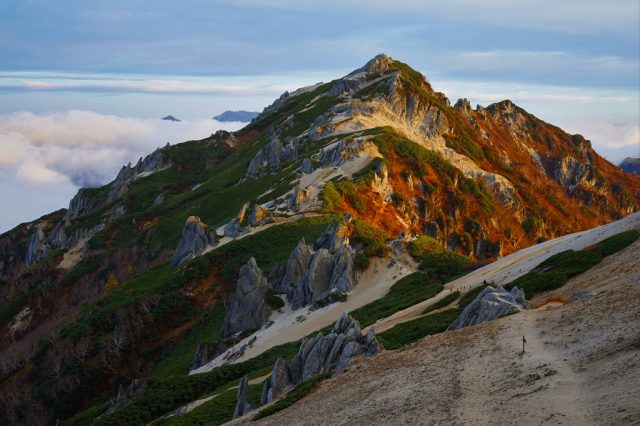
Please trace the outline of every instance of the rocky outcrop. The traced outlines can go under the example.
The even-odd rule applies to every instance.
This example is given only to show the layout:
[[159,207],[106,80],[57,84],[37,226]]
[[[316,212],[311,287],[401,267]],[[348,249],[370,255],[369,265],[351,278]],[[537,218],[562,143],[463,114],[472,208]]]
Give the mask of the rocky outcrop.
[[334,253],[341,247],[349,244],[349,236],[351,232],[350,225],[353,219],[351,215],[347,214],[343,218],[339,223],[329,226],[325,232],[315,241],[313,246],[314,250],[318,250],[321,248],[326,248],[329,252]]
[[[122,197],[127,192],[129,184],[141,177],[146,176],[167,166],[168,162],[165,158],[160,147],[152,153],[143,158],[140,158],[133,168],[130,163],[122,167],[116,178],[113,182],[109,193],[107,197],[107,203],[110,203]],[[163,149],[168,148],[168,143]]]
[[127,406],[141,398],[148,387],[148,381],[141,379],[135,379],[125,388],[120,384],[116,398],[111,407],[106,412],[106,414],[111,414]]
[[272,287],[280,293],[286,293],[291,307],[295,309],[308,305],[317,306],[337,299],[352,290],[356,283],[355,271],[353,264],[355,257],[355,251],[349,244],[349,239],[351,216],[347,214],[341,222],[331,226],[315,241],[313,251],[303,238],[290,255],[286,264],[272,271],[271,277]]
[[463,311],[461,315],[449,326],[447,330],[457,329],[466,327],[495,319],[510,314],[522,311],[529,308],[529,305],[525,298],[523,290],[515,287],[509,292],[505,290],[501,285],[496,288],[487,285],[480,293]]
[[337,299],[340,294],[344,295],[353,289],[356,283],[355,272],[353,265],[356,253],[350,245],[344,245],[333,254],[325,248],[321,248],[312,255],[306,273],[289,295],[289,302],[292,309],[298,309],[307,305],[317,306]]
[[337,167],[345,163],[346,161],[354,159],[358,157],[362,151],[364,146],[364,141],[360,139],[357,140],[353,139],[347,140],[343,139],[326,147],[319,152],[317,158],[321,168]]
[[69,204],[69,206],[64,216],[63,220],[67,222],[76,218],[92,209],[94,206],[94,204],[90,198],[86,196],[86,190],[82,187],[72,199]]
[[310,158],[305,158],[302,163],[300,167],[300,171],[305,174],[309,174],[313,172],[313,166],[311,161]]
[[297,149],[294,143],[290,142],[285,146],[278,136],[276,130],[273,128],[269,128],[268,133],[269,143],[259,150],[253,158],[250,163],[247,170],[247,177],[258,176],[263,172],[264,169],[279,166],[281,162],[296,158],[297,154]]
[[304,277],[308,271],[309,263],[313,254],[313,250],[311,248],[306,242],[303,237],[292,252],[282,270],[274,279],[272,287],[279,293],[289,293]]
[[246,374],[240,381],[238,386],[237,393],[236,405],[233,416],[234,419],[242,416],[253,410],[255,408],[249,399],[249,395],[248,378]]
[[38,223],[35,227],[28,240],[26,253],[24,259],[24,264],[28,267],[40,260],[49,252],[50,248],[47,243],[42,225]]
[[222,339],[226,339],[240,332],[259,329],[267,321],[272,309],[265,301],[265,297],[268,290],[268,284],[262,272],[256,263],[255,258],[251,258],[247,263],[240,268],[235,294],[231,300],[225,316],[221,335]]
[[310,187],[304,188],[300,187],[300,185],[296,185],[293,190],[290,198],[288,204],[288,208],[295,212],[306,210],[308,204],[312,199],[312,193]]
[[258,226],[264,224],[267,219],[269,215],[268,211],[258,204],[256,202],[251,208],[249,212],[248,219],[250,226]]
[[355,356],[361,355],[370,356],[374,355],[381,349],[372,330],[362,337],[359,323],[348,314],[343,313],[336,322],[331,332],[326,337],[321,333],[310,339],[303,339],[299,352],[293,359],[289,368],[290,375],[292,382],[297,383],[307,379],[325,371],[335,371],[340,372],[349,366]]
[[393,60],[385,54],[379,54],[362,67],[356,70],[344,77],[340,79],[326,92],[327,96],[337,96],[354,93],[368,84],[371,84],[370,74],[378,74],[382,75],[388,71],[393,63]]
[[354,358],[360,355],[372,356],[378,353],[381,347],[376,338],[372,328],[363,336],[358,322],[347,314],[343,313],[336,322],[331,332],[325,336],[321,333],[310,339],[306,338],[302,341],[299,351],[289,365],[280,358],[275,363],[270,377],[265,383],[262,391],[261,404],[266,404],[285,394],[288,389],[303,381],[323,372],[330,371],[341,372],[349,366]]
[[171,262],[170,266],[175,267],[186,261],[191,259],[201,254],[207,249],[215,245],[216,241],[214,233],[205,225],[198,216],[190,216],[187,219],[182,231],[182,235]]
[[249,207],[249,203],[244,203],[237,215],[237,216],[222,227],[222,236],[230,237],[231,238],[235,238],[240,235],[247,213]]
[[261,405],[264,405],[282,396],[286,392],[287,388],[293,385],[293,382],[290,375],[290,368],[282,358],[278,358],[273,366],[270,378],[264,383],[261,398]]

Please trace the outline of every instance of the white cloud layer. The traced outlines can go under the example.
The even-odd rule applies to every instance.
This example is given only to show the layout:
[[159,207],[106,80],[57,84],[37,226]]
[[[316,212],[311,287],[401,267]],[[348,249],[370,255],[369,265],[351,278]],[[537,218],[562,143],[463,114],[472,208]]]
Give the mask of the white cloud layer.
[[88,111],[71,110],[63,113],[38,114],[19,112],[0,116],[0,192],[3,198],[0,208],[0,232],[6,231],[19,223],[66,206],[79,187],[105,184],[113,179],[122,165],[132,162],[169,142],[174,143],[205,137],[219,129],[236,130],[244,125],[240,123],[220,123],[213,120],[206,120],[175,122],[100,114]]

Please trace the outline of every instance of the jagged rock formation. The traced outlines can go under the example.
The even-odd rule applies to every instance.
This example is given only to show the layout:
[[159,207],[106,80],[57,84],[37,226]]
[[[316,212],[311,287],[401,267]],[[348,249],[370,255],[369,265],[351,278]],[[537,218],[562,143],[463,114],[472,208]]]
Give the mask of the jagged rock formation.
[[277,292],[286,294],[290,292],[303,278],[308,272],[309,263],[314,252],[306,242],[303,237],[290,255],[286,263],[281,270],[276,273],[271,282],[275,284],[271,285]]
[[170,266],[174,267],[201,254],[207,249],[215,245],[216,241],[214,233],[205,225],[198,216],[190,216],[187,219],[182,231],[182,235],[171,262]]
[[297,154],[297,146],[292,142],[290,142],[285,146],[277,134],[276,130],[271,127],[268,133],[269,143],[259,150],[253,158],[250,163],[247,170],[247,176],[258,176],[266,169],[279,166],[281,162],[296,158]]
[[363,139],[342,139],[324,148],[318,153],[317,159],[321,168],[337,167],[343,164],[347,161],[356,158],[361,152],[365,143]]
[[313,246],[314,250],[318,250],[322,248],[327,249],[330,253],[334,253],[339,250],[343,246],[349,244],[350,226],[352,219],[351,215],[346,214],[341,221],[336,224],[329,226],[325,232],[315,241]]
[[125,388],[120,384],[117,395],[112,405],[106,412],[106,414],[111,414],[123,408],[141,398],[148,387],[148,382],[143,379],[135,379]]
[[220,352],[220,347],[219,343],[199,343],[197,347],[189,369],[189,371],[194,370],[204,365],[208,362],[216,357]]
[[269,403],[285,393],[288,388],[325,371],[334,371],[341,372],[350,365],[354,357],[361,355],[372,356],[378,353],[381,347],[375,336],[372,328],[363,336],[358,322],[346,313],[343,313],[336,322],[331,332],[325,336],[321,332],[311,339],[304,338],[297,354],[289,365],[280,358],[275,362],[270,378],[264,384],[261,399],[261,404]]
[[[167,166],[167,162],[159,147],[152,153],[143,158],[140,158],[133,168],[130,163],[122,167],[115,180],[113,181],[111,189],[107,197],[107,204],[121,198],[127,192],[129,184],[138,178],[146,176]],[[170,145],[168,144],[162,149],[165,149]]]
[[29,267],[34,263],[41,259],[47,254],[50,249],[46,241],[45,234],[40,223],[35,227],[29,239],[25,256],[24,261],[25,266]]
[[261,405],[264,405],[280,397],[284,394],[288,387],[294,385],[290,375],[290,368],[284,360],[279,357],[273,366],[270,378],[264,383],[261,398]]
[[220,338],[225,339],[243,331],[254,330],[258,329],[267,321],[272,309],[265,301],[265,296],[268,289],[268,283],[259,267],[256,264],[255,258],[251,258],[247,263],[240,268],[235,295],[232,298],[226,313]]
[[355,257],[355,251],[349,244],[349,226],[351,218],[348,214],[340,223],[330,226],[314,243],[314,250],[302,239],[290,255],[288,261],[283,266],[272,271],[271,278],[272,287],[278,292],[287,294],[290,305],[294,310],[307,305],[315,306],[333,300],[341,294],[345,294],[352,290],[356,283],[355,271],[353,265]]
[[446,330],[452,330],[466,327],[488,321],[513,313],[519,312],[529,308],[529,305],[525,298],[524,293],[521,289],[515,287],[509,292],[505,290],[501,285],[496,288],[487,285],[480,293],[471,304],[466,307],[458,319],[455,320]]
[[350,245],[344,245],[333,254],[326,249],[322,248],[315,252],[310,260],[307,273],[293,291],[289,300],[292,309],[297,309],[306,305],[316,305],[331,299],[339,294],[346,294],[355,287],[355,272],[353,266],[353,262],[355,258],[355,251]]
[[69,204],[67,211],[64,216],[64,221],[67,222],[76,218],[95,207],[94,206],[93,202],[86,196],[85,189],[81,188],[78,192],[72,199]]
[[239,383],[237,393],[237,400],[236,405],[233,416],[234,419],[242,416],[253,410],[255,408],[249,399],[248,379],[247,375],[242,377]]

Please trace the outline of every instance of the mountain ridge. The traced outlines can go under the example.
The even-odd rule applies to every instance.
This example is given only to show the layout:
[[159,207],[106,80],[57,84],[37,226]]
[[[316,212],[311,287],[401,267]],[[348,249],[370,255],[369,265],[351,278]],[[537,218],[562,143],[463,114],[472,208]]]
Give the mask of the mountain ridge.
[[[382,54],[340,79],[284,93],[243,129],[235,132],[219,131],[205,139],[165,147],[122,169],[114,181],[100,188],[81,189],[66,210],[57,211],[0,235],[0,297],[5,303],[0,311],[5,342],[21,342],[4,353],[3,383],[21,396],[11,409],[19,413],[30,404],[39,406],[45,418],[66,417],[109,397],[119,385],[136,378],[171,371],[186,375],[197,343],[217,340],[241,266],[253,259],[266,280],[275,287],[279,272],[300,240],[316,241],[332,229],[335,245],[355,251],[350,264],[366,268],[388,254],[391,239],[407,245],[413,235],[433,249],[483,263],[541,241],[615,220],[638,210],[640,203],[640,178],[624,173],[598,155],[583,136],[569,134],[540,120],[507,100],[473,110],[464,98],[452,105],[445,95],[435,91],[420,73]],[[310,291],[319,289],[341,263],[319,248],[307,281]],[[51,332],[51,342],[34,355],[30,349]],[[53,392],[64,396],[58,408],[47,405]],[[183,344],[187,362],[170,360]],[[76,346],[89,343],[81,362],[74,354]],[[29,398],[24,392],[40,385],[41,394]],[[190,244],[192,236],[203,236],[203,244]],[[34,356],[48,365],[33,369]],[[263,287],[261,298],[277,303]],[[183,251],[173,265],[168,264],[177,251]],[[274,296],[286,304],[287,293]],[[171,370],[171,361],[183,367]],[[102,386],[89,389],[98,380]]]

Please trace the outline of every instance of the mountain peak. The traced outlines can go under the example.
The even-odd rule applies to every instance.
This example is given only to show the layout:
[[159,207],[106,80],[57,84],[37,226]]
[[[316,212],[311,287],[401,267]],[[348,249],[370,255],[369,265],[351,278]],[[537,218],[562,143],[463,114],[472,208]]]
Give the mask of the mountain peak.
[[179,122],[182,120],[178,119],[172,115],[167,115],[163,117],[162,116],[162,120],[175,122]]
[[384,53],[380,53],[370,60],[361,68],[357,71],[363,71],[369,73],[379,73],[383,74],[388,71],[393,63],[393,59]]
[[213,117],[213,119],[222,122],[249,122],[259,115],[259,113],[254,111],[244,111],[246,110],[230,111],[229,110]]

